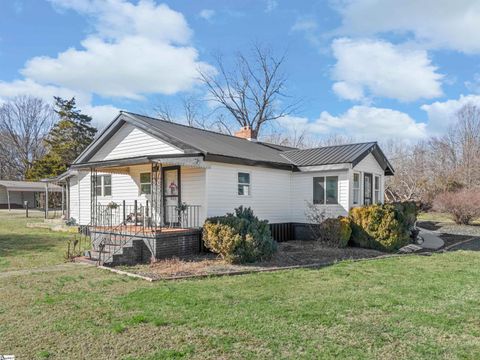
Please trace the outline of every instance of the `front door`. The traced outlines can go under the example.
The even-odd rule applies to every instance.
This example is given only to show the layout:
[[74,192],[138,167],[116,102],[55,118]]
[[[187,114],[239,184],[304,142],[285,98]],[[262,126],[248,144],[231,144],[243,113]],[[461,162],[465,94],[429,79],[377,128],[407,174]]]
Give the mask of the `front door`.
[[171,167],[164,167],[162,170],[163,195],[164,217],[164,221],[166,225],[175,225],[179,223],[178,207],[180,206],[181,202],[181,191],[180,166],[173,166]]
[[372,202],[373,192],[373,186],[372,188],[373,183],[372,174],[366,173],[364,175],[364,205],[371,205],[373,201]]

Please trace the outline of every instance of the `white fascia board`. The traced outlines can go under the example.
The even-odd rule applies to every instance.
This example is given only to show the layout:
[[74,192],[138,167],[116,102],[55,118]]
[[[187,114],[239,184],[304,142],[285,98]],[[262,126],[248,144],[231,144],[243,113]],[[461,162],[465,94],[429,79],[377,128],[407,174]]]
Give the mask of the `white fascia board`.
[[347,170],[352,168],[352,164],[348,163],[343,163],[339,164],[334,164],[322,165],[312,166],[298,167],[298,169],[302,172],[309,172],[328,171],[343,170]]

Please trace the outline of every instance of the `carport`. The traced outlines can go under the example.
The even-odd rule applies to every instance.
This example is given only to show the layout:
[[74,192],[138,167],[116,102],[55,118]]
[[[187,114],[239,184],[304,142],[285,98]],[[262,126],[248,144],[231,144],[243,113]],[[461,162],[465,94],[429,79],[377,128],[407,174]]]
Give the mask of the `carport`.
[[[44,208],[46,216],[48,215],[48,203],[49,193],[63,193],[64,189],[62,186],[41,182],[18,181],[0,180],[0,206],[5,207],[10,211],[13,208],[24,208],[24,201],[28,201],[30,207],[38,207],[38,204],[35,204],[35,194],[37,193],[45,195],[44,200]],[[64,208],[64,196],[62,196],[62,211]]]

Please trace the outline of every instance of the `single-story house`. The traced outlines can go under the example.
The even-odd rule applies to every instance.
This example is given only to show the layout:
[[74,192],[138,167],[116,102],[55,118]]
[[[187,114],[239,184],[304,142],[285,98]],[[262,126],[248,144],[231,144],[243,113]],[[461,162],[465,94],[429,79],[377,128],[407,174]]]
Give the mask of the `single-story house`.
[[30,208],[44,208],[45,198],[48,197],[47,192],[53,192],[58,193],[62,192],[62,188],[60,186],[43,182],[20,181],[4,180],[0,180],[0,209],[19,209],[24,208],[26,200]]
[[[80,224],[112,229],[133,225],[138,236],[138,226],[151,228],[170,229],[199,229],[207,217],[223,215],[241,205],[252,208],[257,217],[270,221],[275,238],[294,237],[290,224],[305,224],[307,204],[313,203],[331,217],[347,214],[351,207],[383,202],[385,176],[393,175],[394,171],[388,160],[376,142],[372,142],[314,148],[304,150],[257,141],[249,128],[243,128],[233,136],[161,120],[128,112],[121,112],[96,138],[75,161],[63,177],[67,183],[68,215]],[[174,248],[172,254],[178,254]]]

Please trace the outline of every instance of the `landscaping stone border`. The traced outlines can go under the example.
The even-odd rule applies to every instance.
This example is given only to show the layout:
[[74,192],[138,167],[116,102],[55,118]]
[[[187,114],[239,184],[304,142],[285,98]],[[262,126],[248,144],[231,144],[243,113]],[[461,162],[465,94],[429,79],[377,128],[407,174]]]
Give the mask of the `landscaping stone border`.
[[242,275],[256,273],[276,272],[277,271],[297,269],[308,269],[323,268],[347,261],[356,262],[378,260],[389,258],[402,257],[415,255],[418,256],[428,256],[432,255],[432,252],[422,252],[420,253],[396,254],[388,254],[375,257],[360,259],[346,259],[338,261],[328,261],[310,264],[279,267],[274,267],[262,269],[243,270],[235,271],[228,271],[208,274],[186,275],[173,276],[158,278],[138,274],[105,266],[97,266],[99,268],[113,272],[118,274],[141,279],[151,282],[162,281],[183,280],[199,278]]

